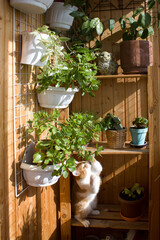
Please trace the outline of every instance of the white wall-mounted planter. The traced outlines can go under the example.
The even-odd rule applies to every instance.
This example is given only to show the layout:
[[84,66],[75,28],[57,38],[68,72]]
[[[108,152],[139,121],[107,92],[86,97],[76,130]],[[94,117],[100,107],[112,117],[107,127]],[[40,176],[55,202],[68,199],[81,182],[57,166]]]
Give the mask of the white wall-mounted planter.
[[35,14],[42,14],[47,11],[47,10],[52,4],[54,0],[10,0],[10,5],[15,8],[21,11],[21,12]]
[[37,66],[42,67],[47,63],[47,60],[43,62],[40,61],[42,57],[46,54],[46,49],[45,45],[39,40],[45,39],[44,40],[49,38],[49,35],[42,33],[38,34],[37,32],[36,36],[34,32],[22,32],[22,46],[21,59],[21,63],[24,64],[33,65]]
[[54,169],[54,165],[48,166],[44,169],[41,168],[41,166],[39,166],[31,164],[32,162],[34,151],[35,153],[34,146],[35,144],[32,142],[26,150],[24,155],[23,160],[21,164],[21,168],[23,169],[23,175],[28,185],[36,187],[43,187],[52,185],[56,183],[60,177],[61,176],[52,176],[52,173]]
[[65,89],[64,87],[54,87],[50,86],[48,89],[43,91],[39,94],[38,95],[38,100],[41,107],[48,108],[67,108],[69,104],[70,104],[74,97],[74,94],[80,90],[77,88],[73,88],[75,89],[70,88],[66,90]]
[[54,2],[50,8],[46,13],[46,24],[48,24],[49,25],[51,29],[66,30],[70,29],[71,25],[72,26],[74,18],[70,15],[68,15],[72,12],[77,10],[78,8],[74,6],[68,5],[64,6],[64,3],[62,2]]

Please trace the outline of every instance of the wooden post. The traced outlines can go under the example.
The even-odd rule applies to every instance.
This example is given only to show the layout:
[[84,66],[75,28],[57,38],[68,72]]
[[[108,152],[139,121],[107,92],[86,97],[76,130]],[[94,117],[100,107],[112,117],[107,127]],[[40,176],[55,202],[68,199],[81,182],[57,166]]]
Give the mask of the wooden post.
[[[70,176],[67,177],[67,179],[64,179],[63,176],[60,179],[60,224],[61,236],[61,240],[70,240],[71,238],[71,210],[70,193]],[[60,120],[64,121],[64,118],[68,118],[69,116],[69,108],[62,110],[60,118]]]

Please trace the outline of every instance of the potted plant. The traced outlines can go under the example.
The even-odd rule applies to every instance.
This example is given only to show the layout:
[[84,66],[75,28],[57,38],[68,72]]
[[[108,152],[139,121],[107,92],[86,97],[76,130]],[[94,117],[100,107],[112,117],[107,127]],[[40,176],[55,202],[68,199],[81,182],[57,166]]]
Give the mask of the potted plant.
[[[67,120],[63,123],[57,120],[59,116],[59,111],[55,109],[54,114],[49,114],[44,112],[40,112],[34,113],[34,120],[27,122],[30,124],[29,133],[35,132],[36,140],[36,144],[31,142],[31,145],[25,154],[21,167],[23,170],[23,174],[26,181],[29,185],[34,186],[46,186],[54,184],[62,174],[65,179],[68,175],[68,173],[74,171],[76,167],[76,161],[75,157],[73,153],[77,152],[77,156],[86,161],[92,161],[94,155],[97,155],[102,149],[102,147],[97,148],[95,152],[87,151],[85,145],[94,137],[96,140],[99,136],[100,128],[96,123],[96,119],[94,115],[87,113],[75,113]],[[34,150],[33,145],[36,145]],[[44,139],[44,137],[46,131],[46,135]]]
[[68,4],[65,4],[63,0],[59,1],[55,0],[52,5],[48,10],[46,13],[46,25],[47,23],[50,27],[50,29],[57,29],[61,31],[70,29],[73,23],[74,17],[69,14],[78,9],[76,6]]
[[126,128],[122,126],[120,118],[114,116],[113,114],[109,113],[100,121],[99,125],[100,123],[101,130],[106,132],[107,142],[108,147],[111,148],[123,148],[126,140]]
[[137,147],[141,147],[146,145],[145,139],[146,137],[146,135],[148,131],[148,120],[146,118],[142,117],[138,117],[132,122],[133,124],[134,125],[130,127],[130,134],[131,132],[132,140],[131,145]]
[[[37,79],[38,87],[37,89],[40,106],[50,108],[65,108],[69,105],[73,98],[75,93],[80,89],[82,90],[82,94],[87,93],[92,96],[94,96],[93,92],[99,89],[100,81],[96,79],[97,69],[96,63],[91,62],[96,59],[94,52],[90,49],[81,45],[75,45],[67,52],[61,44],[57,46],[57,42],[55,45],[57,47],[57,51],[55,51],[55,47],[52,47],[51,41],[42,41],[48,50],[48,54],[47,54],[41,59],[42,63],[48,56],[50,53],[50,59],[44,67],[40,69],[40,74],[37,75]],[[52,36],[52,31],[49,30],[47,26],[42,26],[44,27],[38,29],[38,31],[46,33]],[[57,35],[57,41],[67,40],[65,38],[59,38]],[[55,41],[53,38],[53,42]]]
[[[123,70],[124,73],[147,73],[147,67],[152,64],[152,43],[149,41],[143,40],[150,36],[154,34],[154,31],[152,27],[151,16],[149,12],[149,10],[153,7],[150,4],[151,1],[148,1],[148,6],[149,8],[147,12],[146,10],[142,7],[136,9],[133,13],[132,17],[130,17],[122,16],[119,20],[120,25],[122,30],[122,38],[123,40],[120,45],[120,54],[121,66]],[[109,29],[112,31],[115,25],[115,20],[113,19],[109,19]],[[142,40],[137,39],[137,38],[141,38]]]
[[139,185],[139,183],[135,183],[131,188],[125,188],[120,192],[119,197],[120,204],[121,208],[121,216],[124,220],[129,221],[135,221],[139,220],[142,216],[144,212],[144,188]]
[[21,12],[33,14],[41,14],[47,11],[47,10],[52,4],[54,0],[10,0],[10,2],[11,6],[12,6],[17,9],[21,11]]

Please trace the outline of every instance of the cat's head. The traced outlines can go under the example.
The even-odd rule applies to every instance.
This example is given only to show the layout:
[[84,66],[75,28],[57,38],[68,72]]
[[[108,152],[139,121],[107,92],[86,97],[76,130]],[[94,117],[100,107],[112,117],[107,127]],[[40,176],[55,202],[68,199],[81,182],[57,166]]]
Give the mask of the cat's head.
[[91,170],[91,164],[88,162],[84,161],[82,162],[78,162],[77,165],[76,169],[73,173],[72,171],[73,176],[77,177],[83,179],[81,178],[85,178],[89,173],[90,176]]

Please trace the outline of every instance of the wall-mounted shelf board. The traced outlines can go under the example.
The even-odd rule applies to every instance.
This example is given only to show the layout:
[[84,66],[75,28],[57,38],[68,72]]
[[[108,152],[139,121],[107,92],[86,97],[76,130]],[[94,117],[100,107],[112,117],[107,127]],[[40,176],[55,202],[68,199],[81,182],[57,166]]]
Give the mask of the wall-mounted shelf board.
[[102,156],[104,154],[131,154],[138,155],[145,154],[149,154],[149,147],[148,143],[147,146],[143,148],[135,148],[131,147],[129,142],[127,142],[125,143],[125,147],[121,149],[113,149],[107,148],[107,142],[103,141],[104,142],[93,142],[89,144],[88,145],[86,148],[91,151],[95,151],[95,147],[97,143],[98,146],[103,146],[103,149],[105,150],[101,151]]
[[[99,228],[103,228],[122,229],[126,229],[145,230],[149,230],[148,219],[148,215],[146,212],[144,215],[139,221],[133,222],[124,221],[121,217],[120,214],[120,206],[118,205],[98,205],[97,209],[101,210],[100,211],[100,215],[94,216],[96,215],[90,215],[86,218],[90,220],[90,227]],[[74,226],[79,227],[77,226],[82,227],[83,225],[76,220],[77,219],[72,218],[71,225]]]
[[121,74],[117,75],[97,75],[96,77],[99,79],[105,79],[110,78],[108,79],[119,78],[146,78],[147,80],[148,75],[146,74]]

